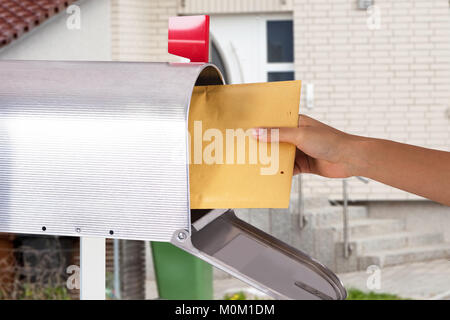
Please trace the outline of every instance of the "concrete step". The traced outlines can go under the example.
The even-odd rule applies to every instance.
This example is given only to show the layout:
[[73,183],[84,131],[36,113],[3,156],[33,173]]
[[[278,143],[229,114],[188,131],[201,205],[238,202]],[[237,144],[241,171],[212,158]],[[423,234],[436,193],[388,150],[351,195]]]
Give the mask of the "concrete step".
[[[400,232],[404,231],[405,225],[404,220],[394,219],[371,219],[367,218],[365,219],[349,219],[349,238],[352,239],[360,237],[376,235],[382,235]],[[334,239],[337,241],[343,241],[343,227],[342,222],[328,226],[335,232]]]
[[[330,202],[327,197],[305,197],[307,198],[303,198],[303,204],[305,209],[312,209],[325,208],[330,206]],[[297,204],[298,197],[296,193],[295,195],[291,195],[290,199],[291,203]]]
[[[272,219],[272,224],[278,219],[283,219],[281,220],[289,219],[289,215],[294,216],[291,218],[295,219],[296,212],[294,208],[289,208],[290,213],[286,210],[268,209],[234,209],[239,218],[256,226],[264,230],[269,229],[270,220]],[[308,227],[313,228],[324,228],[330,225],[337,225],[342,222],[342,208],[338,206],[329,206],[326,207],[305,209],[304,214]],[[360,220],[368,217],[367,208],[363,206],[350,206],[348,212],[349,220]],[[286,221],[287,230],[289,230],[289,221]]]
[[[332,225],[342,224],[343,218],[343,210],[341,206],[329,206],[327,207],[317,208],[313,208],[305,209],[305,217],[310,224],[314,227],[326,227]],[[348,206],[348,214],[349,220],[359,220],[367,218],[368,214],[366,206]]]
[[355,254],[362,255],[367,252],[371,252],[378,251],[396,249],[415,246],[422,246],[441,243],[445,240],[442,233],[424,233],[402,232],[371,236],[366,236],[358,238],[350,238],[350,243]]
[[360,270],[364,270],[371,265],[377,265],[381,267],[391,266],[413,262],[426,261],[440,259],[450,259],[450,243],[439,243],[441,244],[436,244],[424,246],[417,246],[391,250],[386,250],[373,252],[369,252],[359,258],[358,264]]

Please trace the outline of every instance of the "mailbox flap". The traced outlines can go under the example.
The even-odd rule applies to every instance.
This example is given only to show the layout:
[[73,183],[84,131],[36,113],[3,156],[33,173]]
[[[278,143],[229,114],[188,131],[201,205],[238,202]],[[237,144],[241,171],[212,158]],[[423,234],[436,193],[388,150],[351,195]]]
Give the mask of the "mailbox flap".
[[198,257],[271,296],[278,299],[307,299],[340,300],[346,298],[346,292],[341,282],[331,270],[302,252],[239,219],[232,210],[213,210],[208,212],[192,224],[192,233],[189,237],[185,231],[181,230],[175,233],[172,239],[172,243]]

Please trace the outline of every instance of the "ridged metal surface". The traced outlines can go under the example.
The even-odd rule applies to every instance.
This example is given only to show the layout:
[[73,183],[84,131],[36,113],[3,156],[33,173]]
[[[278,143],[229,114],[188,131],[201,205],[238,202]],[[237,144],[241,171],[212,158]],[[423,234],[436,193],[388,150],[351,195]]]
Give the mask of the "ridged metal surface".
[[187,113],[193,86],[199,76],[204,84],[221,82],[221,77],[214,67],[198,64],[91,62],[0,61],[0,232],[51,234],[74,236],[94,236],[129,239],[169,241],[176,229],[189,229],[189,207],[187,151]]

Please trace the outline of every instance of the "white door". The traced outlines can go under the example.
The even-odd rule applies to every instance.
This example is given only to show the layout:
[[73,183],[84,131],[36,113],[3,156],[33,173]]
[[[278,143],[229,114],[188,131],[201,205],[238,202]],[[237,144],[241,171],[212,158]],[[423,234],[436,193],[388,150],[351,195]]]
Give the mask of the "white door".
[[292,15],[288,14],[250,14],[248,15],[212,15],[211,18],[212,62],[224,70],[227,83],[247,83],[286,80],[294,80],[293,36]]

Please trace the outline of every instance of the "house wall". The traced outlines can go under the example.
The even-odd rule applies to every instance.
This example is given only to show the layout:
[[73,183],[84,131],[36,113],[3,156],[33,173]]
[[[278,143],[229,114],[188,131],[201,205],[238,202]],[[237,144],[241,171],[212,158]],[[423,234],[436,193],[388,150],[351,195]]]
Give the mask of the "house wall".
[[[449,2],[445,0],[396,0],[376,0],[375,4],[380,8],[381,29],[371,31],[367,26],[368,13],[356,8],[357,0],[299,0],[294,3],[294,21],[296,77],[315,84],[315,105],[311,111],[303,107],[303,112],[353,134],[385,138],[407,143],[444,150],[450,150],[450,19]],[[349,179],[349,193],[353,199],[383,200],[388,199],[415,199],[419,197],[372,181],[367,186],[355,179]],[[337,199],[341,198],[341,182],[310,176],[305,176],[304,183],[306,194],[323,194]]]
[[157,62],[174,60],[174,58],[167,53],[168,17],[177,15],[177,0],[172,0],[111,0],[111,11],[112,59],[124,61],[150,61]]
[[[144,9],[149,18],[149,25],[156,25],[156,30],[146,32],[145,38],[152,49],[145,54],[140,54],[140,49],[129,49],[135,57],[143,57],[148,60],[159,61],[166,56],[166,23],[168,15],[181,14],[222,14],[292,12],[294,19],[295,62],[296,78],[314,84],[315,91],[314,108],[306,109],[303,93],[302,112],[350,133],[389,139],[436,149],[450,150],[450,10],[448,0],[396,0],[376,0],[375,4],[379,10],[380,26],[379,30],[370,30],[367,24],[369,14],[364,10],[357,10],[357,0],[267,0],[263,1],[245,0],[195,0],[173,1],[152,0]],[[366,185],[355,179],[349,179],[349,193],[352,200],[397,200],[420,199],[419,197],[373,181]],[[341,181],[305,175],[303,185],[306,196],[326,196],[333,199],[341,199]],[[141,37],[140,33],[136,33],[135,37]],[[140,3],[136,0],[129,3]]]
[[178,2],[178,6],[177,8],[178,14],[192,14],[215,13],[213,14],[222,13],[233,13],[240,14],[244,13],[267,12],[281,12],[292,11],[294,0],[220,0],[182,0]]
[[37,28],[24,35],[0,51],[0,59],[47,60],[111,60],[109,0],[103,0],[89,1],[84,0],[76,3],[81,9],[81,22],[80,29],[69,30],[66,25],[69,14],[65,13],[61,13],[50,19]]

